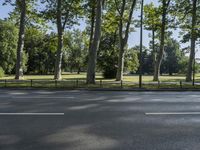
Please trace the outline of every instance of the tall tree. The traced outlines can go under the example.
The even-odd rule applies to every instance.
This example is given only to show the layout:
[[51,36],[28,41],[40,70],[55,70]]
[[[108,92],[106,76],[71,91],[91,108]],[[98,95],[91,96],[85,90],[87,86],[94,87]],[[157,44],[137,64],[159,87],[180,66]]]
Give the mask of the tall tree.
[[152,32],[151,37],[152,38],[151,43],[152,53],[153,59],[154,73],[155,75],[156,69],[157,52],[155,46],[156,38],[156,34],[159,30],[161,25],[160,16],[159,18],[160,14],[160,9],[157,7],[153,5],[155,4],[151,3],[147,5],[145,5],[144,10],[144,17],[145,15],[144,22],[145,28],[146,30],[150,30]]
[[[10,3],[13,7],[14,5],[14,10],[10,13],[9,14],[8,20],[9,20],[15,23],[19,28],[18,38],[17,51],[16,67],[15,68],[16,72],[15,73],[15,79],[19,79],[23,78],[23,72],[25,65],[24,63],[25,53],[23,52],[24,48],[25,33],[26,27],[35,26],[44,28],[43,27],[45,26],[43,21],[42,18],[39,17],[37,11],[36,4],[38,0],[15,0],[17,1],[9,0],[4,0],[5,2],[4,4]],[[43,26],[40,25],[43,24]]]
[[95,84],[95,76],[96,66],[97,56],[97,52],[99,48],[100,41],[101,35],[102,16],[102,12],[103,2],[105,0],[97,0],[96,3],[97,3],[96,10],[96,14],[95,21],[96,19],[95,26],[94,37],[92,41],[91,48],[89,49],[89,53],[87,73],[87,83],[90,84]]
[[126,48],[129,36],[130,28],[132,21],[132,20],[134,9],[136,5],[137,0],[133,0],[131,1],[127,0],[123,0],[122,2],[118,0],[115,0],[115,5],[117,13],[118,11],[119,19],[119,24],[118,22],[119,28],[119,45],[120,49],[118,59],[118,67],[117,71],[116,80],[119,81],[123,80],[124,62],[125,52],[125,48]]
[[179,26],[178,26],[181,30],[180,34],[183,38],[181,42],[184,43],[190,42],[189,50],[190,52],[189,62],[188,64],[186,77],[186,81],[191,81],[192,79],[193,64],[195,60],[195,57],[196,43],[198,39],[199,37],[200,39],[200,30],[199,26],[200,20],[200,4],[199,0],[175,0],[176,3],[175,3],[173,11],[177,13],[174,14],[177,16]]
[[156,68],[155,66],[156,71],[154,73],[154,79],[152,80],[157,81],[159,80],[160,73],[160,69],[163,57],[165,44],[165,36],[166,26],[167,20],[168,8],[171,0],[162,0],[162,22],[160,34],[161,34],[160,37],[160,46],[156,62]]
[[56,24],[57,26],[58,41],[57,42],[57,51],[56,58],[54,75],[54,79],[58,79],[58,80],[62,79],[62,74],[61,76],[62,70],[62,66],[63,48],[64,47],[63,40],[63,36],[66,28],[70,28],[74,25],[78,23],[78,18],[82,13],[81,0],[43,0],[43,3],[46,4],[46,8],[42,13],[45,17],[46,19],[51,21],[51,22]]
[[188,68],[187,72],[186,81],[192,81],[192,71],[194,66],[193,66],[195,59],[195,51],[197,36],[196,38],[197,33],[196,35],[197,31],[196,33],[197,28],[196,30],[197,20],[197,0],[193,0],[192,5],[192,20],[191,35],[191,48],[189,60]]
[[57,0],[57,20],[56,18],[57,24],[58,39],[57,48],[57,52],[55,66],[54,79],[59,79],[63,78],[61,76],[61,67],[62,61],[63,41],[63,36],[64,28],[66,27],[62,26],[62,0]]
[[18,0],[17,2],[19,6],[21,14],[20,15],[20,25],[18,37],[17,53],[16,68],[16,72],[15,79],[19,79],[23,77],[23,70],[22,66],[23,66],[22,62],[23,56],[24,40],[25,36],[25,25],[26,11],[26,7],[27,3],[26,0]]
[[95,13],[96,7],[96,1],[94,0],[88,0],[85,6],[86,8],[84,13],[86,17],[87,16],[89,24],[90,24],[89,31],[90,29],[90,38],[89,45],[89,49],[91,49],[91,47],[93,39],[94,33],[95,22],[95,18],[96,12]]

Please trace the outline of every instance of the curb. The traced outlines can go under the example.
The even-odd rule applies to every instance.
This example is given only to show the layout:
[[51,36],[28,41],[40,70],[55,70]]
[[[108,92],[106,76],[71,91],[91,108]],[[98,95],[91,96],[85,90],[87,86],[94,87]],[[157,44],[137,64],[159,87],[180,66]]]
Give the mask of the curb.
[[133,89],[129,88],[131,89],[114,88],[50,88],[46,87],[48,88],[43,87],[45,88],[29,87],[1,87],[0,90],[49,90],[56,91],[54,90],[61,91],[77,91],[75,90],[82,91],[105,91],[122,92],[200,92],[200,89],[191,89],[187,88],[179,89],[169,89],[165,88],[155,89],[143,89],[135,88]]

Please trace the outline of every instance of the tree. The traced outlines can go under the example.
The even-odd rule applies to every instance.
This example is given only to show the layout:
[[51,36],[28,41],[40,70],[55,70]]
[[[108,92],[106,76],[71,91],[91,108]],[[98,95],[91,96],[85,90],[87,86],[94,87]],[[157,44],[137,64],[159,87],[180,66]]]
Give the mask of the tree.
[[179,73],[180,63],[184,57],[183,53],[181,52],[179,43],[175,39],[171,38],[170,37],[171,34],[169,34],[168,36],[167,34],[166,43],[164,57],[161,67],[161,73],[168,73],[170,76],[174,74],[172,73]]
[[138,51],[137,51],[133,48],[129,49],[128,49],[126,54],[125,57],[125,70],[129,71],[131,73],[136,73],[137,70],[138,72],[139,64]]
[[86,58],[87,54],[88,44],[87,45],[88,39],[84,31],[83,32],[77,29],[75,30],[66,32],[64,38],[65,39],[67,44],[66,45],[65,58],[66,56],[66,65],[70,70],[72,73],[74,69],[75,70],[77,71],[77,74],[81,74],[79,73],[83,70],[81,69],[85,69],[86,65]]
[[160,69],[163,57],[165,44],[165,36],[166,26],[167,18],[166,20],[167,16],[168,8],[171,0],[162,0],[162,22],[160,34],[161,34],[160,37],[160,46],[156,62],[156,68],[155,66],[156,71],[154,73],[154,79],[152,80],[157,81],[159,80],[160,73]]
[[18,29],[12,22],[4,20],[0,20],[0,54],[0,67],[2,67],[5,72],[5,73],[10,74],[12,73],[15,67],[16,57],[17,42],[18,36],[17,38]]
[[27,72],[25,73],[32,74],[46,74],[53,73],[54,69],[55,56],[56,52],[56,46],[57,36],[53,33],[48,34],[45,32],[33,27],[29,27],[28,29],[27,27],[26,35],[24,51],[26,52],[28,56],[27,67]]
[[196,29],[197,31],[196,27],[197,23],[197,0],[193,0],[192,7],[192,19],[191,34],[191,48],[189,60],[188,68],[187,72],[186,81],[192,81],[192,71],[194,66],[193,66],[195,59],[195,51],[197,36],[196,36],[197,34]]
[[94,35],[91,46],[91,49],[89,49],[88,61],[87,76],[87,83],[90,84],[95,84],[95,78],[96,64],[97,56],[97,52],[99,48],[100,40],[101,36],[101,32],[102,16],[102,11],[103,1],[105,0],[97,0],[96,14],[96,18]]
[[23,63],[22,65],[23,59],[22,61],[23,57],[23,50],[24,46],[25,32],[25,23],[26,11],[26,7],[27,3],[26,0],[24,0],[18,1],[20,0],[16,1],[18,2],[21,14],[20,17],[20,25],[18,37],[17,55],[16,66],[16,72],[15,79],[19,79],[23,77],[23,67],[22,69]]
[[144,6],[144,17],[145,15],[144,22],[145,28],[146,30],[150,30],[152,33],[151,35],[152,39],[150,45],[152,49],[153,61],[154,70],[154,74],[156,74],[156,65],[157,55],[157,51],[155,47],[156,34],[159,30],[161,26],[160,15],[160,9],[157,7],[153,5],[155,4],[151,3],[149,4]]
[[27,61],[23,59],[27,58],[24,55],[26,54],[22,51],[24,50],[25,30],[25,29],[27,25],[31,26],[35,26],[39,24],[37,23],[42,23],[37,14],[37,12],[35,8],[37,0],[18,0],[14,1],[10,0],[5,0],[5,4],[9,3],[10,5],[14,6],[14,10],[9,14],[9,18],[8,19],[16,23],[16,24],[19,28],[18,38],[17,51],[16,67],[15,68],[16,70],[15,75],[15,79],[19,79],[23,78],[23,67],[26,65],[23,63]]
[[72,25],[77,24],[77,20],[79,16],[80,16],[82,12],[81,1],[79,0],[43,0],[43,3],[46,3],[46,10],[42,11],[43,16],[44,15],[46,19],[50,20],[52,23],[56,23],[57,27],[58,38],[57,45],[57,50],[55,66],[54,79],[57,79],[59,80],[63,77],[61,76],[62,70],[62,66],[63,48],[64,47],[63,38],[64,32],[66,28],[70,28]]
[[186,81],[190,81],[192,80],[192,76],[193,66],[195,60],[195,56],[196,44],[200,35],[200,30],[199,26],[200,20],[200,3],[197,1],[199,0],[176,0],[175,3],[173,11],[177,12],[174,14],[177,16],[178,20],[179,27],[181,30],[180,34],[183,38],[181,42],[184,43],[186,43],[190,41],[190,55],[188,64],[187,68]]
[[85,6],[85,10],[84,15],[85,13],[86,18],[88,18],[88,20],[86,20],[86,24],[87,23],[91,26],[88,28],[90,33],[89,32],[90,37],[89,44],[89,49],[90,51],[93,39],[94,33],[95,21],[96,11],[95,13],[96,8],[96,4],[97,4],[95,0],[87,0],[87,3],[83,6]]
[[[103,34],[101,39],[100,46],[98,53],[98,62],[97,62],[99,70],[102,71],[103,75],[104,78],[108,78],[109,79],[114,78],[116,77],[117,69],[118,53],[118,48],[116,43],[118,43],[117,32],[113,33],[114,32],[108,33],[104,31],[104,34]],[[105,27],[104,25],[103,27]]]
[[125,0],[122,1],[122,2],[118,0],[115,0],[115,6],[117,13],[118,11],[119,23],[118,21],[119,29],[119,45],[120,49],[118,59],[118,67],[117,71],[116,80],[119,81],[123,80],[124,62],[125,52],[125,48],[126,48],[129,36],[130,28],[132,22],[133,12],[136,5],[136,0],[129,1]]

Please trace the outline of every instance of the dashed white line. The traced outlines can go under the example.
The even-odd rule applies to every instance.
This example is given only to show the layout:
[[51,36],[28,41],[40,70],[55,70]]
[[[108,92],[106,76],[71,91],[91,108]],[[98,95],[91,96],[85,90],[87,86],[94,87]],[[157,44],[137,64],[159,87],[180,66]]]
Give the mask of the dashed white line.
[[62,113],[0,113],[0,116],[63,116],[66,114]]
[[200,112],[148,112],[150,113],[146,113],[144,114],[148,116],[153,115],[200,115]]

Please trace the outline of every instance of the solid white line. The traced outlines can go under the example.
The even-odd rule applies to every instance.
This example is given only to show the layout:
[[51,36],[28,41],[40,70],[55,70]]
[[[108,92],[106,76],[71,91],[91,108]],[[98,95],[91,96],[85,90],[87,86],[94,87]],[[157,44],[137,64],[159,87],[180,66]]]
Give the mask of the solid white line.
[[67,99],[69,97],[11,97],[14,99]]
[[200,112],[153,112],[151,113],[145,113],[145,115],[200,115]]
[[63,113],[0,113],[0,116],[62,116],[65,114]]

